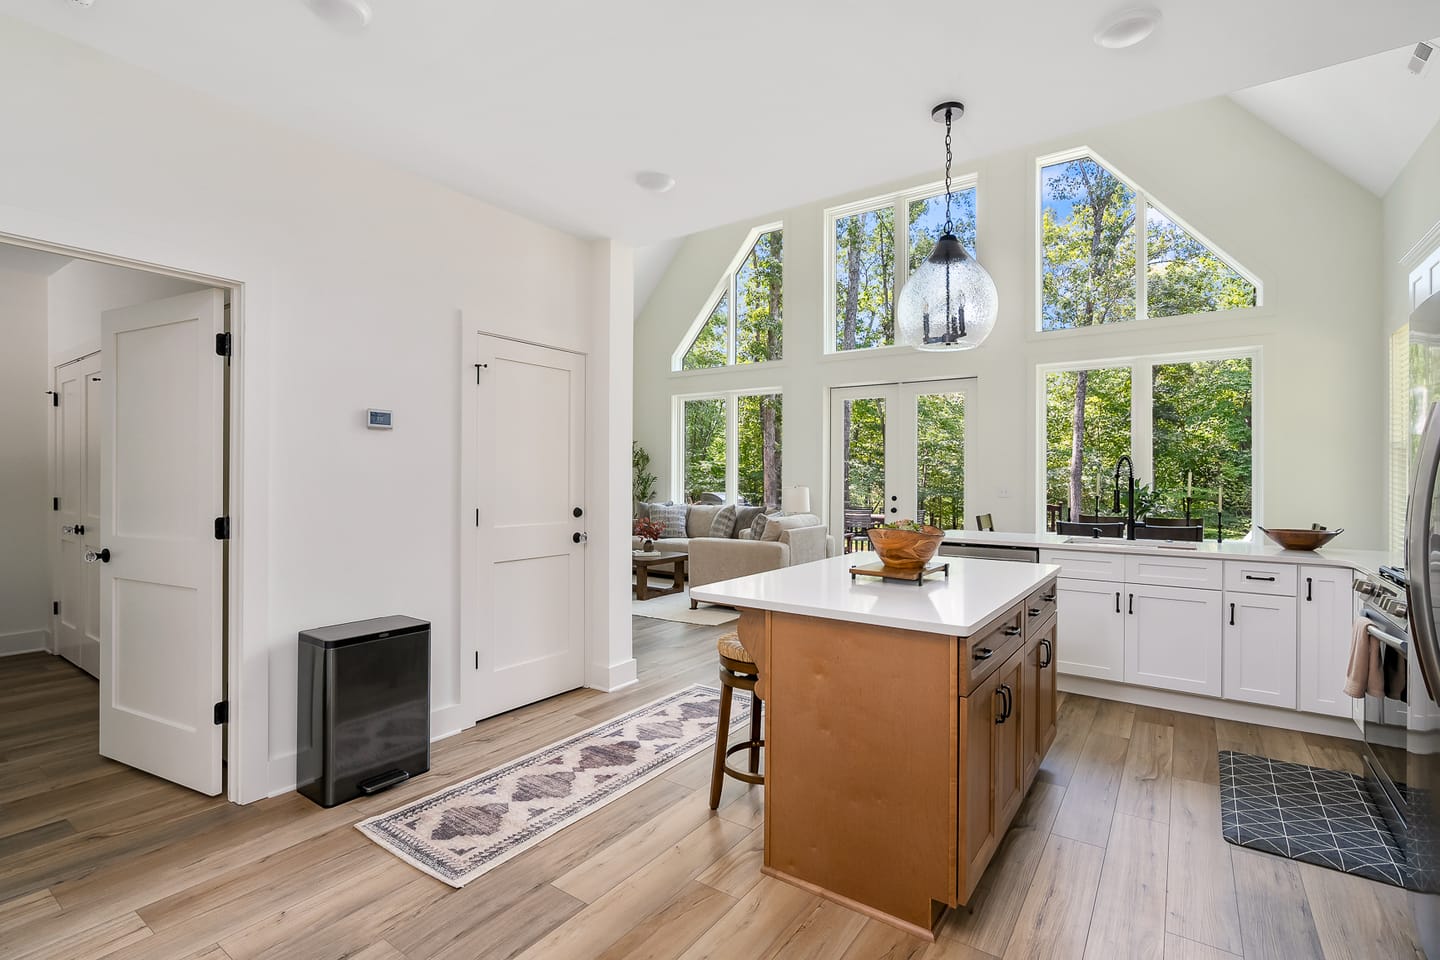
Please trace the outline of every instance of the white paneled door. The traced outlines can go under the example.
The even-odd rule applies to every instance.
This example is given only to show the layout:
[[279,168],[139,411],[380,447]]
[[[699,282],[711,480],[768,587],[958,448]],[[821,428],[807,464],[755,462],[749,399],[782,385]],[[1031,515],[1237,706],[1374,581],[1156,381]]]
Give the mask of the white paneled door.
[[84,555],[99,549],[100,523],[100,443],[102,434],[101,409],[101,357],[98,352],[56,367],[53,380],[60,404],[56,412],[56,534],[59,546],[55,555],[58,610],[55,614],[56,653],[97,678],[99,674],[100,638],[100,596],[99,573],[94,564],[85,564]]
[[223,433],[225,360],[215,355],[216,335],[224,329],[223,295],[218,291],[203,291],[103,313],[99,547],[85,557],[100,573],[100,753],[211,796],[222,790],[222,727],[215,723],[214,707],[223,697],[223,543],[215,539],[215,518],[223,512]]
[[475,649],[472,714],[478,720],[584,685],[585,529],[584,461],[585,453],[585,357],[564,351],[482,335],[478,354],[476,427],[478,451],[478,583],[468,586],[477,592],[477,635],[466,639],[466,649]]

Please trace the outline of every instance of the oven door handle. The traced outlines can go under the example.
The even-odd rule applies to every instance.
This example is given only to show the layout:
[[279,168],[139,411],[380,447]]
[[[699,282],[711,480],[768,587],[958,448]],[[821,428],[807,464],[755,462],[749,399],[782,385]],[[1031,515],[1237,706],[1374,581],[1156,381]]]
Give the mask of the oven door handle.
[[1393,649],[1403,656],[1408,655],[1408,644],[1406,640],[1381,629],[1373,623],[1367,624],[1367,629],[1370,635]]
[[1435,611],[1431,591],[1432,562],[1430,533],[1435,481],[1440,468],[1440,402],[1432,405],[1421,444],[1408,507],[1405,551],[1409,577],[1410,634],[1414,643],[1423,681],[1432,700],[1440,693],[1440,656],[1434,624]]

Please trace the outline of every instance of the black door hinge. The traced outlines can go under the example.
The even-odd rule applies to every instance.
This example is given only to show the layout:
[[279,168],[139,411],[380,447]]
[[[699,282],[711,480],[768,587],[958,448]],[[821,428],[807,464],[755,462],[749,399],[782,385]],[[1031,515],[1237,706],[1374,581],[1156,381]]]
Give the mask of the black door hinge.
[[53,511],[59,511],[60,507],[60,497],[54,497],[52,507]]
[[216,333],[215,344],[215,352],[219,356],[228,358],[232,356],[232,334],[228,332]]
[[226,516],[215,518],[214,525],[214,538],[217,540],[229,540],[231,536],[231,529],[230,518]]
[[59,615],[60,611],[60,603],[57,599],[57,601],[53,601],[53,615]]
[[214,703],[214,725],[220,725],[228,723],[230,718],[229,713],[229,706],[228,699]]

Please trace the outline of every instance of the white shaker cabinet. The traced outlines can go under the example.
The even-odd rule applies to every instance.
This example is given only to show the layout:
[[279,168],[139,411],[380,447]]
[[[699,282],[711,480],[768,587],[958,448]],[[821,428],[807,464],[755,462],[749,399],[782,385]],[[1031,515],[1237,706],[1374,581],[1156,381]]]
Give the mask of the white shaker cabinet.
[[[1126,584],[1124,588],[1124,682],[1215,697],[1222,695],[1222,655],[1221,618],[1222,596],[1220,591],[1146,585]],[[1062,619],[1062,628],[1066,633],[1066,644],[1070,643],[1068,623]]]
[[1354,616],[1353,601],[1353,572],[1347,568],[1312,566],[1300,566],[1298,587],[1299,627],[1298,671],[1299,683],[1298,706],[1301,710],[1343,717],[1351,716],[1351,702],[1342,692],[1348,662]]
[[1063,638],[1059,644],[1058,671],[1067,674],[1116,681],[1124,680],[1124,631],[1121,599],[1125,588],[1123,583],[1061,577],[1057,582],[1057,610]]
[[1296,705],[1296,600],[1295,596],[1265,595],[1226,591],[1224,595],[1223,694],[1226,699],[1256,703],[1293,709]]

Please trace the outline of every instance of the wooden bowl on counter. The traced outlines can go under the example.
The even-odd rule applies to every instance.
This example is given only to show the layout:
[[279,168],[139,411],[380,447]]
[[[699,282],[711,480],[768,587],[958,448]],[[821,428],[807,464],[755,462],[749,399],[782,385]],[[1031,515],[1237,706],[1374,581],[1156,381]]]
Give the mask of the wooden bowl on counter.
[[934,557],[944,536],[944,530],[933,526],[925,526],[912,530],[900,530],[877,527],[870,529],[867,535],[876,552],[885,566],[904,570],[921,568]]
[[1284,549],[1309,551],[1318,549],[1343,532],[1343,528],[1328,530],[1324,528],[1267,528],[1259,527],[1269,539]]

